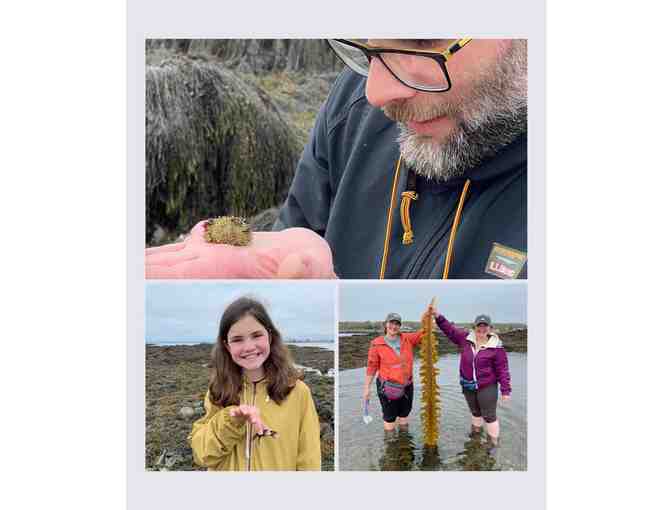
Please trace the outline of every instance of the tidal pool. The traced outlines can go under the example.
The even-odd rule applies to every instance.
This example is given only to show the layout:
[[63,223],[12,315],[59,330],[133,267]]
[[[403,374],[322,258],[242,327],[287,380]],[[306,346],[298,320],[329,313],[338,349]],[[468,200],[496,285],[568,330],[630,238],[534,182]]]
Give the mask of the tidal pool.
[[389,435],[384,435],[381,409],[373,382],[369,412],[374,421],[367,425],[362,421],[363,407],[362,396],[365,368],[346,370],[339,373],[339,461],[339,470],[369,471],[374,470],[448,470],[472,471],[491,470],[522,471],[527,470],[527,367],[527,354],[508,353],[512,390],[512,399],[504,405],[500,396],[497,413],[501,428],[500,443],[497,449],[488,450],[485,433],[480,438],[472,439],[468,436],[470,429],[470,414],[459,384],[459,354],[449,354],[440,358],[437,364],[439,370],[438,381],[441,393],[441,415],[438,448],[429,449],[424,447],[421,417],[421,387],[418,360],[414,365],[414,396],[408,432],[399,432]]

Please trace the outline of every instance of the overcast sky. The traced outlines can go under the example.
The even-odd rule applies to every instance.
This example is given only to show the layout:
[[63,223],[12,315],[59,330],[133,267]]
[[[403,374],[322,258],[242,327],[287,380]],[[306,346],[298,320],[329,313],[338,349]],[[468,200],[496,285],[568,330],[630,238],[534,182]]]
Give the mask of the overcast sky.
[[432,298],[436,295],[438,311],[451,321],[458,322],[472,322],[478,314],[488,314],[495,323],[526,323],[527,287],[526,282],[492,281],[463,282],[459,281],[342,282],[340,289],[339,321],[382,321],[389,312],[399,313],[403,320],[418,321]]
[[215,341],[220,318],[226,306],[235,299],[243,295],[251,295],[263,302],[276,326],[286,339],[310,339],[323,340],[334,339],[334,285],[330,282],[313,282],[309,281],[257,283],[253,280],[223,283],[211,282],[146,282],[146,342],[159,341]]

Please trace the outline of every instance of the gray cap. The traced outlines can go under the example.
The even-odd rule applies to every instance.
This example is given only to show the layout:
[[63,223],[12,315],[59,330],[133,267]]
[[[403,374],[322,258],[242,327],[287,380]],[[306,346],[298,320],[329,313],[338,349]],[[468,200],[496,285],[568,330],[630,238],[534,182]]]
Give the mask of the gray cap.
[[483,323],[488,324],[486,325],[491,326],[491,320],[489,316],[488,315],[480,314],[482,315],[478,315],[474,321],[474,324],[477,325]]
[[395,313],[389,313],[386,318],[385,321],[386,322],[392,321],[396,321],[400,323],[401,325],[402,321],[401,317],[399,314]]

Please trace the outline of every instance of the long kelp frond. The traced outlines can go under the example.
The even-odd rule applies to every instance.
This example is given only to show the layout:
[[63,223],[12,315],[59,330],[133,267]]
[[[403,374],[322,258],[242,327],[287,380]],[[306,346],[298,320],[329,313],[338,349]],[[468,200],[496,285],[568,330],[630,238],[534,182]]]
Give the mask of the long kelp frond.
[[438,344],[436,336],[433,331],[433,319],[431,314],[426,314],[422,319],[422,325],[424,332],[420,348],[421,362],[420,375],[422,383],[422,408],[421,415],[423,426],[425,446],[437,446],[439,434],[440,402],[439,390],[437,381],[438,375],[438,368],[435,366],[438,360]]

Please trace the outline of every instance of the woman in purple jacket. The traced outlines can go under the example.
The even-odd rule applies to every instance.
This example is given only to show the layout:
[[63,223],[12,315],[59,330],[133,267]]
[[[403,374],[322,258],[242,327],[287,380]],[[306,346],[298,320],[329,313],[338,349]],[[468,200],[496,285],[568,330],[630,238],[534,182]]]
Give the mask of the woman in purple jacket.
[[498,394],[498,382],[504,403],[510,399],[511,390],[507,356],[501,341],[492,329],[490,316],[478,315],[474,322],[474,328],[470,331],[457,327],[432,309],[437,325],[446,336],[461,349],[460,368],[460,383],[472,416],[471,436],[476,437],[480,436],[484,420],[491,445],[496,446],[499,438],[499,424],[496,414]]

